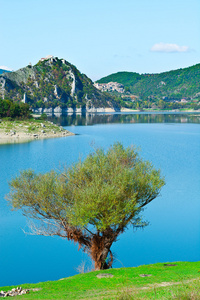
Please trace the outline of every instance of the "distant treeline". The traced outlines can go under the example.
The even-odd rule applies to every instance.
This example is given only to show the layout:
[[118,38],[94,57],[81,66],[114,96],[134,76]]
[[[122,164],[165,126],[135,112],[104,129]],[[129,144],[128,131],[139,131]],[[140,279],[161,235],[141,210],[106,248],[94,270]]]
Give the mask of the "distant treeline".
[[27,118],[29,118],[31,113],[30,108],[31,107],[27,104],[21,103],[17,103],[7,99],[5,100],[4,100],[0,98],[0,117],[5,118],[3,117],[16,118],[22,119]]

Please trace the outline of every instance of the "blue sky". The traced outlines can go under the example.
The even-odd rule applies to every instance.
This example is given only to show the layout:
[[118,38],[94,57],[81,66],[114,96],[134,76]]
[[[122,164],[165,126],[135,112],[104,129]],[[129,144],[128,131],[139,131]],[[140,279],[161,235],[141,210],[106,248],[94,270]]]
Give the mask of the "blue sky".
[[118,71],[131,71],[141,73],[156,73],[190,66],[200,62],[200,0],[194,0],[150,0],[56,0],[0,0],[0,18],[1,22],[0,45],[0,68],[4,66],[16,70],[25,66],[30,62],[34,64],[42,57],[52,55],[64,58],[73,64],[82,72],[94,80]]

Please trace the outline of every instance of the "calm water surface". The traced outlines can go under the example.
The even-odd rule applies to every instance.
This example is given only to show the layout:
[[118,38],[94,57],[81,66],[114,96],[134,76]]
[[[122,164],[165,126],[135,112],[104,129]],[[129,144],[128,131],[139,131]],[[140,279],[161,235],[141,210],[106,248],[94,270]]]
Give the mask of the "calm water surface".
[[[92,264],[85,254],[79,251],[77,246],[64,239],[58,238],[28,235],[23,232],[29,230],[27,221],[20,211],[11,211],[4,197],[9,192],[8,181],[18,174],[20,170],[32,168],[39,172],[45,172],[76,161],[80,156],[84,158],[92,149],[91,145],[101,146],[106,148],[116,141],[120,141],[126,146],[134,144],[141,148],[141,156],[151,161],[155,166],[161,170],[166,179],[166,185],[162,190],[162,195],[148,205],[143,213],[144,219],[149,221],[150,225],[142,230],[134,231],[130,228],[112,248],[116,258],[114,267],[129,266],[159,262],[176,261],[195,261],[200,260],[200,139],[200,114],[152,114],[148,115],[142,114],[120,114],[108,115],[101,115],[55,118],[58,123],[65,125],[67,129],[77,134],[76,136],[36,141],[22,144],[0,145],[0,286],[30,282],[54,280],[76,274],[76,269],[84,260],[88,265]],[[69,126],[71,124],[78,126]]]

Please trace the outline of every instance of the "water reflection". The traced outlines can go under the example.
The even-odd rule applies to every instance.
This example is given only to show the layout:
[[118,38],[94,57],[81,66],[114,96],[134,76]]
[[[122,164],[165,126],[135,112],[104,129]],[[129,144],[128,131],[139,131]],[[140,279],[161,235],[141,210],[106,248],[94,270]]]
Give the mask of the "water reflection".
[[87,113],[85,114],[77,114],[59,115],[49,116],[48,119],[60,125],[65,126],[72,126],[70,125],[79,126],[83,126],[99,124],[116,123],[193,123],[200,124],[200,113]]

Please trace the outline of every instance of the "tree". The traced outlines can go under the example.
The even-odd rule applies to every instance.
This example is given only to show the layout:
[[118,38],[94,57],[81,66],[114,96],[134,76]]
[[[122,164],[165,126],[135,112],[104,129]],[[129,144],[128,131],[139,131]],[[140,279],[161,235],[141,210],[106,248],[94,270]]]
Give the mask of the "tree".
[[103,149],[98,149],[93,153],[88,155],[84,161],[80,161],[62,172],[51,171],[45,174],[37,174],[31,170],[22,171],[21,174],[10,182],[10,192],[7,198],[15,209],[22,209],[24,215],[33,218],[37,220],[36,233],[44,235],[57,235],[78,243],[80,248],[87,252],[95,262],[95,270],[111,268],[113,261],[113,256],[111,250],[112,243],[117,241],[118,236],[126,230],[130,224],[135,228],[147,225],[147,223],[142,221],[140,214],[144,207],[159,195],[161,187],[164,185],[164,180],[160,175],[160,171],[154,169],[152,165],[147,161],[143,161],[139,156],[135,148],[131,147],[125,148],[121,143],[117,143],[111,146],[106,153]]
[[7,99],[6,100],[0,99],[0,117],[20,118],[29,118],[31,114],[30,107],[28,104],[21,103],[17,103]]

